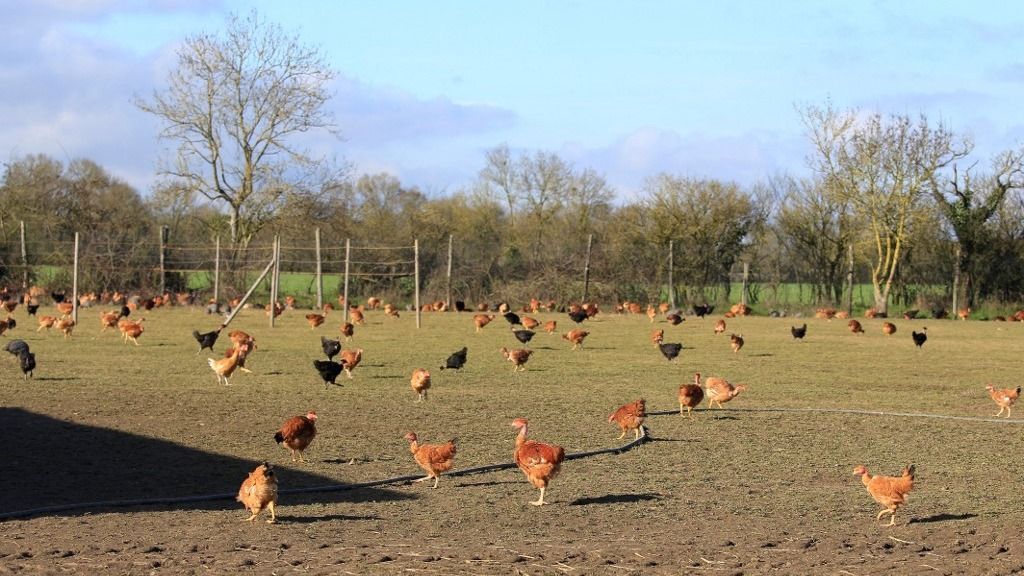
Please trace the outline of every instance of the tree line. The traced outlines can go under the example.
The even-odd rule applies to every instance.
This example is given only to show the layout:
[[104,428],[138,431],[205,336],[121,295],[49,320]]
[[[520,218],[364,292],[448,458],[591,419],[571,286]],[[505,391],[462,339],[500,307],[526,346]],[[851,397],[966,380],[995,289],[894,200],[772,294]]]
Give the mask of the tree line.
[[[502,144],[484,153],[474,182],[447,195],[429,194],[386,173],[350,177],[350,166],[302,147],[306,133],[342,134],[325,108],[333,72],[318,51],[254,13],[230,17],[223,31],[187,37],[162,88],[135,103],[162,123],[160,138],[171,146],[146,197],[86,158],[64,163],[41,154],[12,158],[5,166],[0,187],[0,271],[6,284],[16,283],[20,266],[20,221],[31,231],[30,261],[66,267],[74,231],[82,233],[81,259],[85,289],[152,289],[158,250],[156,232],[166,226],[172,242],[211,248],[220,237],[229,286],[241,289],[260,252],[252,249],[279,235],[285,244],[310,245],[313,228],[321,228],[325,245],[409,245],[418,238],[427,298],[443,295],[449,235],[454,238],[454,292],[464,300],[582,297],[581,274],[589,240],[593,238],[592,297],[602,301],[666,301],[672,289],[682,302],[727,302],[739,300],[733,289],[737,268],[748,263],[758,284],[752,298],[774,306],[787,303],[787,286],[805,287],[804,304],[840,306],[852,295],[846,281],[852,266],[856,281],[870,284],[872,306],[884,312],[891,303],[914,307],[949,303],[955,275],[963,303],[1018,302],[1024,299],[1024,150],[1008,150],[987,159],[974,158],[972,141],[923,115],[873,113],[811,104],[798,110],[809,147],[807,175],[769,175],[756,185],[667,173],[651,174],[635,198],[621,199],[597,169],[576,167],[551,151],[519,151]],[[413,283],[396,264],[378,277],[361,277],[354,290],[408,299]],[[673,286],[669,287],[668,245],[671,241]]]

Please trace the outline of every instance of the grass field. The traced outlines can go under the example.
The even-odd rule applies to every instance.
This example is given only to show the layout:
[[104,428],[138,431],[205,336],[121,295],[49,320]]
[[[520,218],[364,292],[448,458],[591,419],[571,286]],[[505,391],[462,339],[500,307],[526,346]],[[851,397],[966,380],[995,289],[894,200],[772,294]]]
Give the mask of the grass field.
[[[863,321],[868,334],[852,336],[841,321],[810,320],[806,341],[792,341],[789,320],[753,317],[729,320],[729,330],[742,333],[747,346],[733,355],[726,337],[712,334],[713,319],[689,319],[677,328],[638,317],[600,315],[583,327],[592,332],[579,352],[557,336],[537,333],[526,372],[514,374],[497,349],[517,344],[500,318],[476,335],[469,314],[425,314],[419,331],[411,314],[392,320],[371,312],[352,343],[365,351],[354,379],[326,390],[310,363],[320,356],[319,336],[338,336],[339,314],[312,331],[299,311],[286,311],[271,330],[263,313],[245,310],[232,325],[252,333],[259,347],[246,364],[255,372],[233,376],[231,387],[219,385],[189,332],[213,329],[219,320],[194,309],[149,311],[138,348],[99,328],[98,310],[83,310],[73,339],[41,332],[19,307],[17,328],[3,337],[26,339],[39,359],[35,380],[24,382],[12,357],[0,362],[0,416],[5,436],[0,513],[61,504],[235,493],[247,473],[263,458],[277,465],[281,489],[354,483],[418,473],[402,435],[412,429],[428,442],[459,438],[456,468],[511,461],[514,417],[529,417],[532,438],[563,445],[569,452],[616,446],[618,431],[606,418],[617,406],[642,396],[648,403],[648,422],[653,440],[625,453],[569,461],[547,492],[548,507],[528,506],[537,494],[517,469],[444,479],[435,491],[427,483],[281,496],[277,525],[243,523],[243,507],[229,499],[116,508],[103,505],[0,522],[0,573],[312,573],[550,574],[811,573],[1010,573],[1024,569],[1024,515],[1018,491],[1024,458],[1019,447],[1023,419],[990,420],[997,409],[983,385],[1020,385],[1024,325],[1015,323],[895,320],[899,332],[886,338],[878,321]],[[917,464],[918,484],[893,529],[874,522],[878,507],[850,471],[863,463],[874,473],[893,474],[909,462]],[[696,371],[750,386],[724,410],[679,417],[676,389]],[[294,465],[271,437],[284,418],[315,409],[319,433],[303,464]],[[686,346],[678,361],[669,364],[647,338],[655,326]],[[432,369],[430,400],[417,404],[408,379],[416,367]],[[961,419],[762,409],[847,409],[969,417]],[[450,353],[466,345],[470,361],[460,374],[436,369]],[[923,350],[914,348],[909,332],[927,325],[929,339]],[[540,314],[538,320],[557,319],[562,333],[572,324],[564,315]]]

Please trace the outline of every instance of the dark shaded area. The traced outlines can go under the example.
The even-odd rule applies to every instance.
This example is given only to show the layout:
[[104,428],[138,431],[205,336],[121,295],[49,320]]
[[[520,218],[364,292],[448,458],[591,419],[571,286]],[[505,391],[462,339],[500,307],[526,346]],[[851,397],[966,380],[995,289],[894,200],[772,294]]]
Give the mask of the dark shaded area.
[[923,518],[915,518],[910,521],[914,523],[929,523],[951,521],[966,520],[975,518],[979,515],[971,513],[957,514],[942,513]]
[[[241,483],[259,462],[205,452],[164,440],[135,435],[121,431],[84,425],[56,419],[17,408],[0,408],[0,429],[4,430],[2,489],[0,493],[0,516],[13,512],[44,507],[86,503],[101,503],[173,498],[226,496],[204,501],[153,504],[160,509],[220,510],[242,508],[233,498]],[[333,490],[302,495],[281,495],[282,503],[318,502],[329,503],[408,499],[417,496],[378,488],[347,489],[335,479],[274,463],[281,490],[330,485]],[[46,515],[73,516],[95,512],[138,511],[140,507],[98,506],[42,513]]]
[[581,498],[571,501],[568,505],[584,505],[603,504],[632,503],[644,501],[661,500],[662,496],[658,494],[650,493],[641,493],[637,494],[611,494],[599,497]]

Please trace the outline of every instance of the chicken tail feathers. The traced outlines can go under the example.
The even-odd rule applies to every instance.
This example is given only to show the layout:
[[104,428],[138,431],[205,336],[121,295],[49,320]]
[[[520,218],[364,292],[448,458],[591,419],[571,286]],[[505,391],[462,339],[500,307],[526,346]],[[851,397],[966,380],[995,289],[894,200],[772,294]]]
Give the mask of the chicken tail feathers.
[[215,369],[215,360],[211,358],[208,358],[208,363],[210,367]]
[[283,434],[279,431],[275,433],[274,438],[275,442],[279,444],[283,442],[284,438]]
[[911,464],[903,470],[901,475],[910,479],[910,480],[914,480],[916,468],[914,464]]

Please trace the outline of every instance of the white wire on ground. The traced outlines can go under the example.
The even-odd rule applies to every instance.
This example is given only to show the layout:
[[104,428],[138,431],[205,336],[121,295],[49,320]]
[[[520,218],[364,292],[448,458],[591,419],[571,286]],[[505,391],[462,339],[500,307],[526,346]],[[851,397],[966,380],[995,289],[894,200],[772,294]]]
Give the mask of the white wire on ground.
[[[731,411],[736,412],[771,412],[794,413],[830,413],[859,415],[941,419],[963,421],[1020,424],[1024,424],[1024,419],[1012,419],[992,417],[976,417],[921,413],[875,411],[858,409],[824,408],[732,408],[723,410],[702,409],[701,412],[714,413],[720,411],[724,413]],[[666,410],[668,411],[648,412],[648,416],[672,415],[680,413],[676,410]]]

